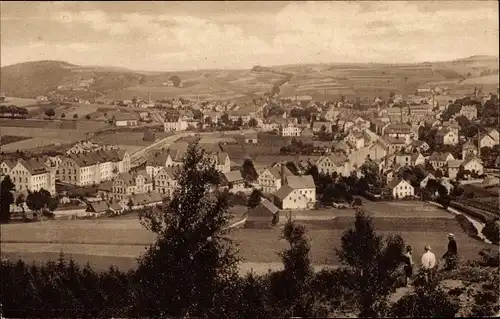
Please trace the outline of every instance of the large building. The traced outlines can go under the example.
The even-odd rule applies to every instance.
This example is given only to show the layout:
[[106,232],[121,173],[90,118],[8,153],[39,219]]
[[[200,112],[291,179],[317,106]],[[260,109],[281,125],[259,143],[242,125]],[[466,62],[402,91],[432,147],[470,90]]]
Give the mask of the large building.
[[113,180],[112,190],[111,197],[116,200],[120,201],[125,200],[130,197],[137,194],[147,193],[153,191],[153,181],[149,178],[145,172],[131,174],[131,173],[124,172],[118,174]]
[[291,123],[286,123],[288,124],[282,125],[279,128],[279,134],[282,136],[300,136],[301,134],[301,129],[295,125]]
[[0,167],[3,175],[9,175],[15,186],[16,191],[38,191],[42,189],[46,190],[52,194],[55,194],[55,171],[49,167],[40,159],[31,159],[27,160],[19,159],[16,161],[5,160],[0,163]]
[[188,122],[185,120],[180,116],[176,115],[177,116],[168,116],[165,118],[164,127],[164,131],[166,132],[179,131],[183,131],[187,130],[188,126]]
[[129,172],[130,168],[130,158],[128,152],[121,150],[100,150],[102,151],[79,153],[81,154],[70,154],[63,156],[57,170],[57,178],[62,182],[80,186],[98,184],[106,180],[110,180],[119,173]]

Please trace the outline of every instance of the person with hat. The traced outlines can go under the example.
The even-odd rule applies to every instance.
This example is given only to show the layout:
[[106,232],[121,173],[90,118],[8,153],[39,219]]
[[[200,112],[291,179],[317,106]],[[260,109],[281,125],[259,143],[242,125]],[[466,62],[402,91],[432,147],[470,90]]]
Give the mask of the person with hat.
[[446,264],[445,269],[450,270],[456,267],[458,252],[457,245],[454,234],[450,233],[448,235],[448,240],[449,240],[447,249],[446,253],[441,257],[445,259]]

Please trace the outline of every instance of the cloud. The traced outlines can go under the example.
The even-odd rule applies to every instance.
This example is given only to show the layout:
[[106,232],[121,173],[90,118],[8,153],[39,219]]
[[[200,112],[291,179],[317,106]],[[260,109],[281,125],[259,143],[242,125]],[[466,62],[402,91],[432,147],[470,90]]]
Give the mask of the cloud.
[[[244,2],[216,4],[217,10],[209,8],[210,3],[199,3],[205,10],[186,5],[157,5],[142,3],[119,10],[113,5],[81,5],[42,6],[38,14],[32,7],[24,18],[19,6],[15,9],[2,10],[2,64],[19,62],[42,55],[52,59],[61,59],[84,64],[107,64],[132,68],[154,70],[205,68],[247,68],[257,64],[268,65],[295,63],[336,62],[411,62],[452,59],[478,54],[498,55],[498,10],[496,2],[448,3],[442,6],[425,2],[346,2],[283,2],[270,5],[249,5]],[[23,52],[27,45],[36,42],[37,29],[45,31],[40,42],[28,52]],[[21,19],[24,32],[19,32],[19,23],[17,19]],[[53,57],[49,57],[51,48],[54,48]],[[57,22],[61,28],[54,27]]]

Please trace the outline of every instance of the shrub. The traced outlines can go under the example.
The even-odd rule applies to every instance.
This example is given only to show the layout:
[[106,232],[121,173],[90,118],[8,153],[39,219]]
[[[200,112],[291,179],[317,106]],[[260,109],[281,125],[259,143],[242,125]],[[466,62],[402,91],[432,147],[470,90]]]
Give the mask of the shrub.
[[485,226],[482,231],[483,235],[494,244],[498,245],[500,241],[500,228],[498,224],[498,220],[490,220],[486,222]]

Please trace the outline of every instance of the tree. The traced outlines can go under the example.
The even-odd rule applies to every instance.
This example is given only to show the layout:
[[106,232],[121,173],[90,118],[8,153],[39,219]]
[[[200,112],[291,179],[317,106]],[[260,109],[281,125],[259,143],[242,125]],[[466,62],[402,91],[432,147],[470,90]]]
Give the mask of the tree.
[[360,312],[359,317],[373,317],[384,315],[387,310],[387,296],[395,290],[396,278],[396,270],[402,262],[401,257],[403,253],[404,243],[403,239],[398,235],[394,236],[390,236],[384,240],[382,236],[376,234],[372,219],[362,210],[357,210],[356,212],[354,228],[345,231],[341,238],[341,249],[336,251],[338,256],[343,264],[349,267],[345,269],[347,270],[352,278],[353,288],[357,296],[357,306]]
[[34,211],[37,216],[41,211],[42,209],[46,208],[51,198],[51,196],[49,192],[42,188],[38,191],[33,191],[35,192],[28,191],[28,195],[26,199],[26,204],[30,210]]
[[248,207],[250,208],[254,208],[260,204],[263,196],[262,192],[260,190],[254,189],[251,194],[248,200]]
[[251,182],[255,181],[258,177],[258,175],[253,163],[254,162],[250,159],[249,158],[245,159],[243,164],[242,167],[242,173],[243,177],[247,182]]
[[273,84],[272,91],[271,89],[271,93],[274,97],[274,95],[278,95],[280,92],[280,86],[277,84]]
[[3,223],[9,223],[11,215],[10,210],[10,206],[14,201],[14,194],[11,192],[15,190],[15,186],[11,179],[9,175],[6,175],[0,184],[0,222]]
[[65,118],[66,117],[65,113],[63,113],[59,116],[62,118]]
[[391,315],[397,318],[426,318],[434,317],[453,318],[460,308],[458,304],[450,300],[448,295],[443,290],[436,279],[431,279],[430,281],[426,281],[422,273],[414,280],[414,291],[405,295],[394,304],[391,308]]
[[59,203],[58,199],[51,197],[50,197],[47,202],[47,208],[51,211],[55,211],[57,208],[59,204]]
[[55,116],[55,112],[54,109],[51,108],[45,111],[45,115],[49,117],[49,118],[53,118],[51,117]]
[[243,126],[243,120],[241,116],[237,119],[237,120],[235,124],[239,127]]
[[16,198],[15,202],[17,206],[21,208],[23,213],[23,217],[26,218],[26,215],[24,206],[25,198],[24,194],[20,193]]
[[250,127],[254,128],[258,126],[258,123],[256,119],[255,118],[251,118],[248,123],[249,127]]
[[155,133],[151,130],[147,129],[149,130],[146,130],[143,137],[143,141],[145,141],[154,142],[156,138],[155,135]]
[[306,237],[306,228],[302,225],[296,225],[289,219],[284,226],[282,233],[282,237],[287,240],[290,247],[280,253],[284,266],[284,270],[276,273],[271,278],[271,296],[275,311],[274,317],[324,317],[328,314],[324,306],[321,306],[315,293],[313,292],[312,287],[314,276],[314,270],[309,255],[310,249],[310,245]]
[[175,87],[179,87],[181,83],[181,81],[180,77],[176,75],[172,75],[169,79],[171,82],[172,80],[172,82]]
[[[224,307],[216,307],[225,291],[231,290],[231,283],[238,280],[237,265],[238,259],[232,241],[226,237],[229,231],[228,197],[226,193],[219,192],[217,186],[220,182],[220,173],[197,141],[190,144],[184,157],[182,167],[176,174],[178,185],[169,203],[163,206],[161,213],[150,211],[141,215],[141,221],[146,228],[157,234],[157,240],[140,259],[137,274],[138,291],[135,295],[134,308],[131,315],[136,316],[193,317],[218,317],[217,311],[224,311]],[[151,289],[156,291],[155,295],[150,294]]]
[[229,125],[230,123],[229,115],[226,113],[225,113],[221,116],[221,120],[224,125]]
[[76,112],[73,116],[73,119],[78,119],[78,115]]

